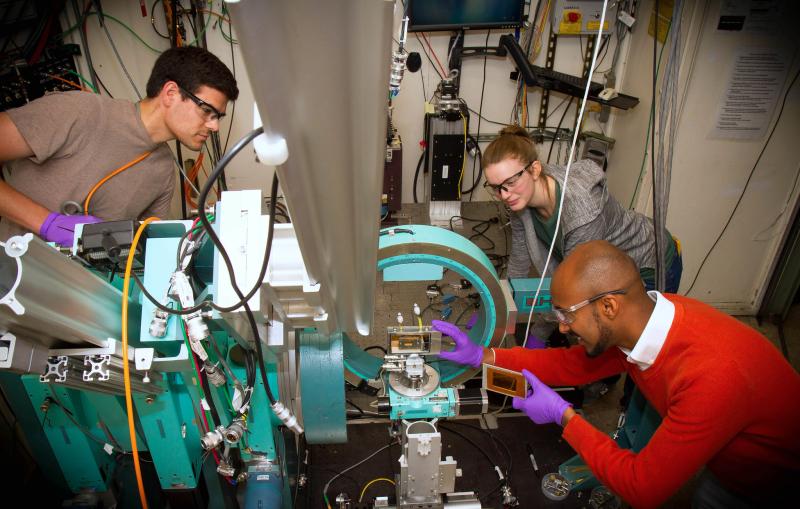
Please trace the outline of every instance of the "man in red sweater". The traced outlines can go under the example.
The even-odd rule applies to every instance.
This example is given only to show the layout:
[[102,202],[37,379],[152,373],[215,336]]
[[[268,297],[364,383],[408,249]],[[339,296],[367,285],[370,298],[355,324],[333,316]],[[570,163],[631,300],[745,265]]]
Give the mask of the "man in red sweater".
[[[441,354],[445,359],[478,367],[482,362],[524,372],[533,390],[527,398],[515,398],[513,405],[539,424],[556,423],[563,426],[563,436],[607,487],[635,507],[652,507],[662,504],[701,468],[706,467],[694,498],[694,507],[772,507],[800,477],[800,377],[766,338],[733,318],[695,300],[677,295],[646,292],[633,260],[606,241],[592,241],[579,246],[561,263],[551,283],[552,304],[562,332],[576,336],[578,346],[542,350],[482,348],[451,324],[442,321],[433,325],[456,340],[455,350]],[[623,372],[627,372],[663,420],[646,447],[637,454],[621,447],[581,417],[547,385],[581,385]]]

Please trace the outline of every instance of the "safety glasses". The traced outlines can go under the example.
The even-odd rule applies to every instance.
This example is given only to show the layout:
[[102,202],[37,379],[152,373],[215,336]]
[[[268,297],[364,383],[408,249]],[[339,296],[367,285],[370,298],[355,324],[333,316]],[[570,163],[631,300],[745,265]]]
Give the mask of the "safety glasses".
[[553,314],[559,323],[568,325],[574,322],[575,316],[575,312],[584,307],[608,295],[624,294],[628,291],[624,289],[619,289],[617,290],[613,290],[601,293],[574,305],[567,308],[562,308],[555,306],[552,307]]
[[523,167],[520,171],[509,177],[499,184],[490,184],[487,180],[484,184],[484,188],[492,195],[499,197],[502,191],[510,192],[510,189],[514,188],[519,181],[524,172],[528,170],[528,168],[536,161],[531,161]]
[[180,90],[199,107],[203,114],[203,118],[207,121],[219,121],[227,114],[219,112],[215,107],[199,98],[179,85]]

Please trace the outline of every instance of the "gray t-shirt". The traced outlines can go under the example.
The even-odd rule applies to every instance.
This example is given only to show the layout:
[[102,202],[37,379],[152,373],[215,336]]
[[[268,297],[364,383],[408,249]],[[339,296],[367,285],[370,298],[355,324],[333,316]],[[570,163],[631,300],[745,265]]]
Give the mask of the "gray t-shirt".
[[[60,212],[64,201],[83,203],[93,186],[111,172],[146,152],[153,151],[147,158],[110,179],[98,189],[91,199],[89,214],[107,220],[138,219],[153,215],[164,219],[169,212],[175,181],[172,156],[169,147],[164,143],[156,144],[150,139],[135,104],[125,100],[119,100],[79,91],[49,94],[26,105],[6,112],[33,151],[33,156],[6,163],[5,181],[20,192],[52,211]],[[3,218],[0,222],[0,241],[25,230]]]

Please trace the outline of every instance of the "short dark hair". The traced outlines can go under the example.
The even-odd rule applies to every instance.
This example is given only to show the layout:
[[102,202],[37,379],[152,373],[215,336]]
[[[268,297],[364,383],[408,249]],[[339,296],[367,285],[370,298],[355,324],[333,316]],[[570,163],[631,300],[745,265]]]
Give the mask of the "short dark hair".
[[147,84],[146,95],[150,98],[157,97],[166,82],[175,81],[179,86],[192,93],[196,93],[201,86],[207,86],[215,89],[225,94],[228,99],[233,101],[238,98],[239,91],[237,87],[235,78],[225,64],[215,55],[200,47],[188,46],[168,49],[161,54],[156,61]]

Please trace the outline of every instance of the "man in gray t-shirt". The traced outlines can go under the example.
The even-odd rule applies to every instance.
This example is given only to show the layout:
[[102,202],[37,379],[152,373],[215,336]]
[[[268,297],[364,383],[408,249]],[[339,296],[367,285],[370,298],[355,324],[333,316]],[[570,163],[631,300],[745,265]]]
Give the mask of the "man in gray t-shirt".
[[[167,141],[176,140],[192,150],[199,150],[212,131],[217,131],[228,102],[239,97],[236,82],[230,71],[216,56],[201,48],[185,47],[167,50],[157,59],[147,84],[147,97],[137,104],[79,91],[49,94],[22,107],[0,114],[0,161],[5,167],[4,181],[0,179],[0,241],[25,231],[37,232],[43,239],[63,245],[72,245],[75,224],[107,220],[138,219],[153,215],[164,217],[168,212],[175,184],[172,157]],[[68,215],[64,206],[70,202],[77,203],[83,209],[80,214]]]

